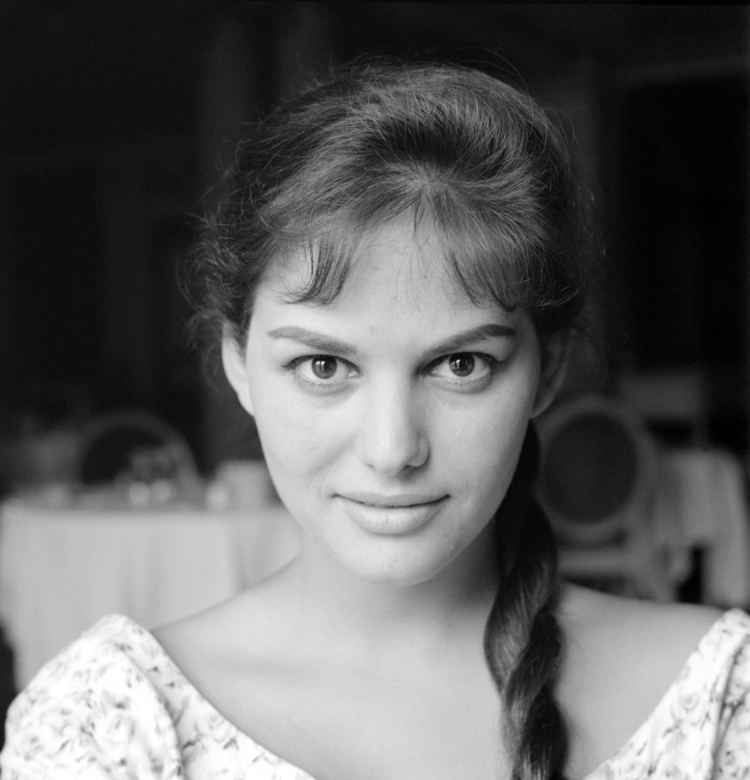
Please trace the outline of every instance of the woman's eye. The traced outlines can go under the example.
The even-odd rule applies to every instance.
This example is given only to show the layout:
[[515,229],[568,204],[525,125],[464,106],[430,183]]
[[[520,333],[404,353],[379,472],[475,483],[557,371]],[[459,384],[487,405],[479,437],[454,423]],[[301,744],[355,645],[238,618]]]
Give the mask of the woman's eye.
[[338,366],[338,361],[334,358],[326,356],[312,358],[310,364],[310,368],[315,377],[322,380],[329,380],[335,377]]
[[482,383],[490,378],[498,361],[488,355],[469,352],[451,354],[435,362],[429,371],[430,375],[454,385],[473,386]]
[[300,382],[318,387],[333,387],[344,383],[355,374],[354,368],[344,360],[328,355],[316,355],[296,359],[289,365],[295,376]]
[[457,353],[459,354],[449,356],[448,361],[449,367],[452,373],[459,377],[466,377],[471,375],[475,368],[476,362],[474,356],[470,353]]

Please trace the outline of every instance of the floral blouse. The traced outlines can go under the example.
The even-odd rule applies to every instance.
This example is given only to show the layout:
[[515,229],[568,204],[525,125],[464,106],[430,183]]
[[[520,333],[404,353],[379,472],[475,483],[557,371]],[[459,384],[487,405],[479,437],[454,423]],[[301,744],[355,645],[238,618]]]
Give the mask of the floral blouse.
[[[44,667],[10,707],[6,727],[6,742],[0,758],[3,780],[67,778],[162,780],[169,778],[225,778],[229,780],[313,780],[310,775],[269,752],[222,717],[187,680],[150,633],[126,617],[115,615],[105,618]],[[585,780],[641,780],[648,777],[700,780],[750,777],[750,618],[740,610],[729,610],[709,629],[655,710],[618,753],[587,776]]]

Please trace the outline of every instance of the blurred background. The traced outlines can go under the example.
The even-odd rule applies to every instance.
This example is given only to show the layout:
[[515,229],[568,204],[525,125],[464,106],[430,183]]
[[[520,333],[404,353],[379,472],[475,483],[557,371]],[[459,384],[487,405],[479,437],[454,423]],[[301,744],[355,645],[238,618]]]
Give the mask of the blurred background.
[[[607,266],[589,313],[592,341],[576,357],[565,394],[572,399],[588,394],[626,404],[638,422],[612,414],[624,433],[593,422],[575,430],[595,435],[605,455],[628,443],[606,477],[627,475],[628,485],[599,489],[602,523],[590,512],[592,492],[580,497],[564,492],[554,476],[546,482],[551,510],[559,499],[563,537],[588,549],[582,571],[612,570],[612,558],[589,555],[597,543],[621,544],[644,505],[626,500],[629,521],[606,502],[613,497],[656,495],[635,486],[643,469],[672,491],[626,555],[637,592],[654,597],[750,604],[746,495],[750,410],[750,259],[748,255],[748,90],[750,30],[747,5],[326,2],[55,2],[2,0],[0,15],[0,498],[81,482],[81,442],[106,414],[132,409],[175,434],[179,463],[190,462],[192,499],[220,472],[227,483],[267,491],[261,474],[226,467],[262,459],[254,428],[219,376],[210,376],[188,343],[186,325],[190,312],[174,281],[207,196],[230,157],[245,121],[254,119],[284,93],[333,64],[370,52],[473,62],[527,89],[558,116],[577,142],[579,171],[589,185]],[[78,606],[109,585],[120,563],[103,560],[109,543],[125,571],[142,572],[146,553],[161,574],[168,555],[152,540],[147,552],[124,543],[137,508],[139,538],[146,539],[146,509],[159,507],[158,534],[175,521],[168,549],[210,510],[227,510],[226,494],[209,493],[200,516],[166,512],[175,491],[153,477],[161,465],[141,460],[132,465],[131,492],[127,519],[117,515],[111,499],[79,506],[59,491],[23,504],[9,500],[0,515],[0,616],[18,658],[28,657],[16,681],[22,684],[35,667],[101,610],[124,610],[148,625],[189,606],[140,617],[134,590],[74,616],[63,628],[63,604]],[[95,563],[71,558],[65,573],[56,572],[63,554],[81,553],[95,526],[76,526],[101,516],[107,506],[111,522],[95,549]],[[192,584],[211,544],[201,536],[194,561],[183,546],[174,568],[187,568]],[[657,469],[643,442],[682,448]],[[643,567],[658,550],[665,581],[653,583]],[[242,576],[227,580],[217,598],[243,585]],[[562,465],[579,461],[550,445]],[[184,589],[177,574],[161,591]],[[217,583],[218,556],[205,575]],[[152,608],[156,584],[141,595]],[[102,582],[94,584],[94,566],[102,566]],[[61,604],[42,606],[58,591]],[[729,531],[714,520],[731,516]],[[213,516],[210,537],[223,526]],[[706,591],[706,565],[715,590]],[[546,437],[561,430],[553,419]],[[705,577],[692,586],[695,569]],[[74,580],[77,596],[64,590]]]
[[[632,373],[662,373],[706,381],[706,421],[711,436],[744,453],[748,440],[748,359],[747,146],[748,10],[745,6],[560,4],[234,2],[70,3],[6,0],[0,7],[0,256],[0,440],[46,436],[51,460],[67,429],[94,414],[123,406],[151,409],[180,429],[193,447],[202,470],[210,470],[225,457],[258,453],[252,430],[217,388],[206,382],[197,355],[187,350],[185,324],[189,312],[176,287],[175,270],[187,246],[203,197],[230,156],[242,125],[299,82],[333,64],[367,52],[427,56],[477,62],[525,87],[562,116],[577,138],[582,166],[596,198],[608,268],[594,334],[603,348],[607,374],[597,379],[613,386]],[[6,454],[0,481],[11,480]]]

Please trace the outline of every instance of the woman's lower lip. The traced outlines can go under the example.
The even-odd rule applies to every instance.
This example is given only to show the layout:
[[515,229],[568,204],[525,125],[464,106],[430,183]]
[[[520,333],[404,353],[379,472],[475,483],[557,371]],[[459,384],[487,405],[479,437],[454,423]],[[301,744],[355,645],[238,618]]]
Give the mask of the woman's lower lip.
[[362,529],[370,533],[378,535],[404,535],[416,532],[431,521],[443,503],[443,499],[427,503],[407,506],[377,506],[341,497],[346,513],[353,522]]

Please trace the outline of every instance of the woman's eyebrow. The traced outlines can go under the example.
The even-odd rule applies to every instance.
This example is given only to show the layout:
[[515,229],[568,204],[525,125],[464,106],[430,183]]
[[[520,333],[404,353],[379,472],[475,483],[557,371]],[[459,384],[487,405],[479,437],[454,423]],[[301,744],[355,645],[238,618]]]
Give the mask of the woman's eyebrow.
[[[479,341],[497,338],[513,338],[517,332],[515,328],[495,323],[488,323],[459,332],[451,336],[447,339],[432,346],[427,350],[430,354],[447,354],[460,351]],[[295,326],[285,326],[270,330],[267,335],[274,339],[287,339],[296,341],[324,353],[334,353],[340,355],[354,355],[356,350],[352,345],[333,337],[303,328]]]
[[341,340],[320,333],[296,326],[285,326],[268,331],[267,335],[274,339],[284,339],[293,340],[324,353],[333,353],[341,355],[351,355],[355,353],[354,347]]
[[435,345],[430,348],[429,353],[443,355],[458,352],[480,341],[498,338],[514,338],[517,334],[517,330],[513,327],[496,323],[488,323],[458,333]]

